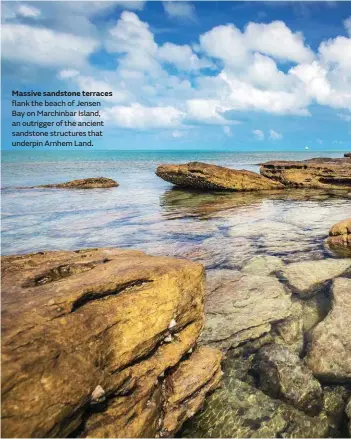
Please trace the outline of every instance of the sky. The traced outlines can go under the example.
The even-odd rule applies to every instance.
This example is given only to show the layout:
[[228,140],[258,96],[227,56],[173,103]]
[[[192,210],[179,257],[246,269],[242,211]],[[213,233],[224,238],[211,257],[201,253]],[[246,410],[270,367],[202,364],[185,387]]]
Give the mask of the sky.
[[308,147],[311,151],[351,151],[351,2],[280,2],[144,1],[97,2],[93,1],[2,2],[2,148],[14,150],[11,144],[11,90],[55,91],[59,90],[112,91],[114,96],[104,99],[101,114],[105,122],[104,137],[95,143],[94,149],[151,150],[184,149],[250,151],[301,151]]

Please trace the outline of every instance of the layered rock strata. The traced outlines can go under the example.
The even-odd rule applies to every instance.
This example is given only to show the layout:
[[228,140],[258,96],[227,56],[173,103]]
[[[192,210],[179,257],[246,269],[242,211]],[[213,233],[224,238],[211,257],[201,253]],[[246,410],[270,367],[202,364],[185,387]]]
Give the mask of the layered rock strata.
[[111,437],[139,437],[172,436],[187,418],[193,415],[201,405],[206,394],[217,387],[221,376],[220,366],[221,356],[219,351],[207,347],[195,348],[203,323],[204,270],[200,264],[172,258],[148,256],[141,252],[105,248],[71,252],[54,252],[4,257],[2,265],[2,437],[63,437],[70,436]]

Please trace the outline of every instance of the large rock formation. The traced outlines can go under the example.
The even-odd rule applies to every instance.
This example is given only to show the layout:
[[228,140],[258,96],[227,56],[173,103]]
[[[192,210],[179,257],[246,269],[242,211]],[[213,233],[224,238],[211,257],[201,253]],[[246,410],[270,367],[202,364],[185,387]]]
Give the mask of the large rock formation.
[[210,278],[205,303],[206,323],[201,338],[201,343],[225,349],[236,347],[246,341],[255,339],[270,331],[273,323],[286,319],[291,315],[293,307],[290,295],[276,278],[268,276],[250,275],[239,273],[234,271],[232,275],[228,274],[220,279],[217,273],[215,283]]
[[83,189],[106,188],[117,187],[120,185],[112,179],[103,177],[97,177],[95,178],[89,178],[73,180],[68,182],[62,183],[44,185],[36,186],[39,188],[52,188]]
[[345,152],[344,157],[349,158],[351,158],[351,152],[347,153],[346,154]]
[[271,161],[262,164],[260,170],[261,174],[266,177],[281,183],[286,186],[291,187],[328,188],[351,189],[351,161],[347,158],[331,159],[333,158],[317,158],[304,161]]
[[204,190],[223,191],[250,191],[278,189],[283,188],[282,184],[268,179],[256,173],[244,170],[235,170],[219,166],[197,162],[190,162],[192,163],[176,165],[168,164],[158,166],[156,173],[161,178],[178,186],[193,188]]
[[332,292],[332,309],[325,319],[316,326],[312,332],[312,338],[307,357],[308,364],[315,376],[325,381],[346,382],[350,382],[351,378],[351,279],[345,278],[338,278],[333,281]]
[[351,251],[351,218],[342,221],[336,224],[330,229],[329,233],[329,237],[327,240],[328,245],[331,247],[338,247],[347,248]]
[[313,377],[312,373],[300,359],[298,356],[285,347],[274,344],[261,348],[255,357],[254,369],[259,378],[259,387],[267,394],[275,398],[281,398],[301,410],[314,415],[320,412],[322,407],[322,389],[320,383]]
[[172,436],[189,416],[193,415],[203,402],[206,393],[217,387],[220,379],[220,351],[206,347],[196,348],[196,342],[203,324],[204,269],[200,264],[178,259],[146,256],[143,252],[114,249],[95,249],[73,252],[55,252],[3,257],[2,266],[2,437],[62,437],[80,435],[94,437],[143,437]]

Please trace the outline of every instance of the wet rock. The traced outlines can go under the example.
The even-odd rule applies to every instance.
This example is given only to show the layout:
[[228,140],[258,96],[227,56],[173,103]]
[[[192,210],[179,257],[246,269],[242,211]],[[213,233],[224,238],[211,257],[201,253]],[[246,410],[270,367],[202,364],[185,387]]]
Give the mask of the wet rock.
[[323,291],[316,294],[310,298],[306,300],[301,301],[303,308],[303,332],[308,332],[324,319],[327,315],[331,308],[331,300],[330,296],[327,291]]
[[250,340],[258,338],[271,330],[271,324],[285,319],[291,315],[292,304],[290,295],[275,277],[234,274],[232,277],[213,287],[212,291],[207,292],[205,303],[206,322],[200,340],[202,344],[209,344],[224,349],[232,348]]
[[323,412],[329,420],[331,426],[330,431],[330,437],[344,437],[344,415],[347,403],[348,398],[350,395],[350,391],[348,388],[341,386],[325,386],[323,389]]
[[336,277],[341,275],[351,269],[351,259],[328,259],[326,260],[297,262],[286,265],[284,269],[279,272],[279,278],[285,281],[295,294],[296,294],[303,298],[309,297],[324,289],[326,282],[331,280]]
[[255,387],[234,377],[223,379],[222,387],[216,391],[205,400],[204,409],[186,423],[180,434],[181,437],[217,438],[250,437],[260,438],[265,437],[289,438],[293,437],[302,438],[329,437],[330,426],[326,416],[312,417],[281,401],[270,397]]
[[312,339],[308,351],[307,362],[314,375],[320,379],[329,382],[347,382],[351,380],[351,283],[351,279],[343,278],[338,278],[333,281],[332,290],[332,308],[326,318],[313,329],[312,334]]
[[329,233],[329,237],[327,240],[328,245],[332,248],[336,247],[340,247],[345,248],[351,251],[351,218],[342,221],[336,224],[330,229]]
[[73,180],[68,182],[63,183],[43,185],[37,186],[39,188],[51,188],[84,189],[105,188],[118,187],[119,185],[117,182],[109,178],[101,177],[94,178],[90,178]]
[[345,411],[349,421],[348,422],[348,431],[351,438],[351,399],[350,399],[346,407],[346,409]]
[[299,358],[299,357],[288,349],[280,345],[274,344],[261,348],[255,357],[253,367],[259,378],[259,387],[267,394],[275,398],[280,398],[299,409],[308,413],[315,415],[321,411],[322,405],[322,389],[320,384],[313,376],[311,372]]
[[280,322],[273,324],[271,333],[274,340],[276,344],[282,345],[294,352],[298,354],[298,355],[302,353],[304,345],[303,313],[303,305],[300,300],[298,300],[293,297],[292,300],[291,312],[291,316]]
[[284,265],[283,261],[279,258],[274,256],[256,256],[250,260],[243,266],[242,271],[243,273],[257,275],[269,275],[275,271],[283,269]]
[[281,183],[288,187],[324,188],[347,189],[351,188],[351,161],[347,158],[317,158],[315,159],[300,161],[274,161],[263,163],[260,169],[261,174],[266,177],[272,179]]
[[[2,432],[4,437],[68,437],[78,429],[83,436],[98,437],[154,437],[160,434],[173,434],[187,418],[197,410],[208,392],[217,386],[220,375],[220,353],[212,348],[195,349],[192,353],[203,324],[204,269],[200,264],[174,258],[146,256],[143,252],[107,248],[82,250],[74,252],[53,252],[3,257],[2,263]],[[170,336],[172,340],[166,344],[165,339]]]
[[244,170],[235,170],[219,166],[198,162],[189,162],[191,163],[176,165],[170,164],[160,165],[156,171],[156,175],[165,180],[178,186],[213,191],[249,191],[279,189],[283,188],[283,184],[273,181],[253,172]]
[[347,153],[346,154],[345,152],[344,157],[351,158],[351,152]]

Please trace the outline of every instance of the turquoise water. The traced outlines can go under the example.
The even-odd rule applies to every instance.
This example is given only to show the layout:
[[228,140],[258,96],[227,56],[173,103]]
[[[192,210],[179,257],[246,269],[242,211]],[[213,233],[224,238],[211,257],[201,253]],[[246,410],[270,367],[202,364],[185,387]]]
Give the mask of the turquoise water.
[[[130,151],[28,151],[2,153],[2,254],[21,253],[44,250],[73,249],[88,247],[113,246],[138,248],[153,254],[186,257],[201,261],[209,268],[217,267],[236,268],[255,254],[275,254],[287,260],[323,258],[331,255],[322,243],[330,226],[336,222],[349,216],[351,212],[351,198],[344,192],[325,193],[321,191],[288,190],[262,194],[244,193],[207,194],[175,189],[155,175],[155,168],[162,163],[180,163],[197,160],[235,168],[258,171],[259,163],[269,160],[300,160],[318,156],[341,157],[342,153],[289,153],[285,152],[255,153],[168,151],[148,152]],[[87,190],[31,189],[30,186],[98,176],[113,178],[120,183],[119,188]]]

